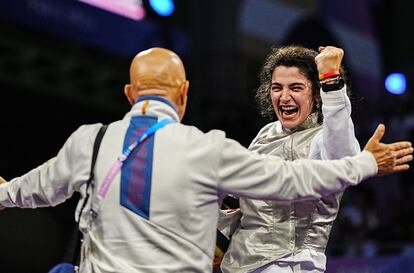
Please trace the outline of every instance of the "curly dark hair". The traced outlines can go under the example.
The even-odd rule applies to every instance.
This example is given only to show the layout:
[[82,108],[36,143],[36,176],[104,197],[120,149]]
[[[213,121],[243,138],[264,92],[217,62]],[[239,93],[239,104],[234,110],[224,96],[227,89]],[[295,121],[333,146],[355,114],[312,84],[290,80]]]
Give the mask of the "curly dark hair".
[[[259,111],[262,116],[269,118],[273,120],[277,118],[271,100],[271,92],[272,74],[276,67],[280,66],[293,67],[297,67],[299,70],[311,83],[313,98],[313,108],[312,113],[317,112],[318,114],[318,122],[322,122],[323,118],[321,106],[319,75],[315,61],[315,57],[319,54],[317,51],[300,46],[291,45],[286,47],[272,48],[271,52],[268,54],[265,60],[259,76],[260,85],[256,91],[255,96]],[[341,77],[346,81],[343,67],[340,68]]]

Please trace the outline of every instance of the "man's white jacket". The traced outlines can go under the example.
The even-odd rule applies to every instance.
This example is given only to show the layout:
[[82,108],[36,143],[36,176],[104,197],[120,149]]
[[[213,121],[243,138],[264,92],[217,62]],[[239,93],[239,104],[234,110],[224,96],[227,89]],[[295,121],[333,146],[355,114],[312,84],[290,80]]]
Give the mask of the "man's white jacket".
[[[123,273],[146,272],[211,272],[216,235],[216,227],[220,202],[222,197],[229,194],[250,198],[284,201],[313,199],[343,190],[350,185],[355,185],[364,179],[377,173],[376,161],[371,153],[363,152],[356,156],[334,161],[321,161],[301,160],[287,162],[279,158],[250,152],[235,141],[226,138],[224,132],[216,130],[204,133],[194,127],[181,124],[174,108],[167,100],[159,97],[141,97],[122,120],[110,124],[102,141],[95,168],[95,180],[89,191],[93,197],[109,170],[125,147],[138,137],[150,125],[164,118],[172,118],[176,122],[161,129],[151,138],[138,147],[126,162],[110,187],[96,219],[87,233],[87,259],[92,272],[98,273],[109,272]],[[0,186],[0,204],[9,207],[33,208],[56,205],[65,201],[77,190],[86,197],[86,184],[89,174],[94,140],[101,124],[82,126],[71,135],[55,158],[24,175]],[[90,202],[88,202],[80,222],[81,229],[86,230]]]

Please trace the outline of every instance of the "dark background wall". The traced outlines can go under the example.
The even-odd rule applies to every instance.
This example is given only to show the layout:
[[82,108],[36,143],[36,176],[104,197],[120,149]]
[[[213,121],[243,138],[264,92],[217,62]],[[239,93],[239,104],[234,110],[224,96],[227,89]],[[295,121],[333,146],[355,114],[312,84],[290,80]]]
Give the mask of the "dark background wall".
[[[345,1],[294,1],[260,0],[194,1],[176,0],[176,12],[170,18],[160,18],[150,11],[147,1],[143,1],[148,13],[145,21],[137,22],[100,10],[77,1],[23,0],[0,2],[0,175],[7,179],[19,176],[54,156],[67,138],[80,124],[100,122],[106,123],[123,117],[130,107],[123,96],[123,85],[128,82],[128,72],[130,59],[139,51],[154,46],[167,47],[177,52],[184,60],[190,82],[189,106],[183,123],[195,125],[205,131],[215,128],[225,130],[228,136],[247,146],[261,127],[268,122],[257,115],[253,92],[258,84],[258,74],[262,63],[271,46],[295,43],[315,48],[319,45],[333,44],[345,48],[345,64],[350,75],[353,91],[353,116],[359,141],[363,145],[378,122],[384,122],[388,129],[386,140],[413,139],[413,127],[414,123],[412,86],[414,79],[414,41],[410,16],[414,6],[410,0]],[[371,180],[345,193],[341,211],[328,248],[328,255],[357,256],[399,255],[410,247],[414,241],[413,207],[412,202],[414,195],[412,171],[405,174]],[[3,250],[0,256],[1,273],[45,272],[61,260],[73,225],[75,199],[57,207],[34,210],[8,209],[0,212],[0,240]],[[404,72],[408,77],[408,91],[402,96],[389,95],[382,85],[386,74],[394,71]]]

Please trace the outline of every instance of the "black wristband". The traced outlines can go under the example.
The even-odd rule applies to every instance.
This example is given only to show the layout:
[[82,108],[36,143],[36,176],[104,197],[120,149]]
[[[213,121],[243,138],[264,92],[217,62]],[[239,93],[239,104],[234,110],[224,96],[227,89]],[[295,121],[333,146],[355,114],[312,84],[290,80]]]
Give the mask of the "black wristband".
[[336,91],[342,89],[345,85],[345,84],[344,80],[340,77],[338,77],[335,81],[327,83],[323,83],[322,82],[321,87],[324,92]]

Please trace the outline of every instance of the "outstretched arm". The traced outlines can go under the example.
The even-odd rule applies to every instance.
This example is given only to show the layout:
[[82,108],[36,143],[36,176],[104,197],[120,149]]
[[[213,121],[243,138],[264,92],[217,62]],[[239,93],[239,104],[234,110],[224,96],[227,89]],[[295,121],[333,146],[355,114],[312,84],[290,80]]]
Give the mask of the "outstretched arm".
[[6,183],[2,180],[0,184],[0,204],[5,207],[35,208],[37,207],[54,206],[65,201],[86,182],[89,176],[89,171],[92,154],[92,149],[94,137],[99,128],[99,125],[82,126],[68,139],[56,157],[20,177],[15,178]]
[[275,157],[252,153],[243,148],[236,142],[227,139],[221,149],[222,159],[219,163],[218,181],[221,181],[219,187],[223,192],[234,193],[240,196],[255,199],[262,199],[283,201],[316,199],[343,190],[350,185],[355,185],[367,178],[378,174],[383,175],[403,171],[408,169],[407,163],[412,160],[411,154],[413,150],[410,142],[404,142],[389,144],[379,143],[386,129],[381,124],[366,146],[365,151],[353,157],[349,157],[339,160],[326,161],[320,160],[298,160],[291,162]]

